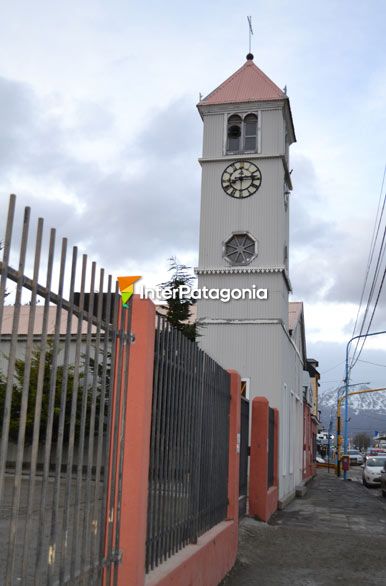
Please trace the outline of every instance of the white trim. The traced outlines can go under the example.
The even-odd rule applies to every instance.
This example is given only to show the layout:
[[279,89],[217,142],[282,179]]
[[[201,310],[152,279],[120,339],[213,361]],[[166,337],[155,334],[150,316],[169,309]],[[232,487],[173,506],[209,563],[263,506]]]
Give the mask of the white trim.
[[257,132],[257,153],[261,155],[262,149],[262,134],[261,136],[262,130],[262,112],[260,109],[258,112]]
[[281,319],[274,319],[254,318],[256,319],[248,318],[242,319],[234,318],[211,318],[203,317],[198,319],[199,322],[203,324],[218,325],[227,325],[231,324],[233,325],[237,324],[244,325],[280,325],[285,329],[283,323]]
[[198,268],[198,267],[194,269],[197,275],[202,274],[218,274],[239,273],[243,274],[272,273],[276,273],[285,272],[285,266],[280,266],[278,267],[232,267],[210,268]]
[[223,151],[223,156],[226,156],[227,152],[226,150],[227,144],[227,136],[228,118],[227,113],[224,113],[224,119],[223,138],[223,146],[222,153]]

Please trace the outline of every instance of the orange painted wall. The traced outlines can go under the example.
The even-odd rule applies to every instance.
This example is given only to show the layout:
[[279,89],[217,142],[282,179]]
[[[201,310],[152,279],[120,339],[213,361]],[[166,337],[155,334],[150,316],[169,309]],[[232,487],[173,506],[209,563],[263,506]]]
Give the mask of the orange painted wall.
[[135,340],[132,344],[130,351],[126,425],[124,439],[125,446],[123,483],[122,487],[120,547],[122,554],[122,560],[118,570],[118,586],[143,586],[145,577],[145,554],[147,511],[149,458],[154,352],[155,326],[155,305],[149,300],[142,300],[135,294],[133,302],[132,324],[131,329],[135,336]]
[[274,485],[268,489],[268,452],[269,430],[269,401],[264,397],[255,397],[252,402],[252,411],[250,459],[249,492],[249,512],[250,516],[256,517],[263,521],[268,521],[273,512],[277,511],[278,499],[278,457],[279,435],[279,412],[275,408],[274,437],[275,450],[274,455]]

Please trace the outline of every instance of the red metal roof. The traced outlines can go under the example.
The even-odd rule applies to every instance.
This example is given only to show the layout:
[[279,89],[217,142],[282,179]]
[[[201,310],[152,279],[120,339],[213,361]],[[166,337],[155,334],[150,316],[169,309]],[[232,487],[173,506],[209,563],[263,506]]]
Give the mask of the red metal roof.
[[286,94],[267,77],[266,74],[257,67],[252,60],[247,60],[244,65],[201,101],[198,105],[208,105],[269,100],[281,100],[287,98]]

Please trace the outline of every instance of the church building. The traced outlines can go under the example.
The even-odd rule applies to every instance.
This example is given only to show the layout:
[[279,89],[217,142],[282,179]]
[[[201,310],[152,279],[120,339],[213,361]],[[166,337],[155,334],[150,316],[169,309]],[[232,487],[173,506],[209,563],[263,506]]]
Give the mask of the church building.
[[279,409],[279,499],[283,504],[293,496],[296,486],[304,476],[303,402],[310,379],[308,374],[302,303],[289,303],[291,288],[289,265],[289,228],[290,194],[293,188],[289,160],[289,148],[296,138],[289,97],[254,64],[253,55],[248,54],[246,62],[235,73],[199,102],[198,109],[203,121],[203,152],[199,161],[202,168],[199,263],[197,270],[199,288],[230,290],[230,299],[203,298],[198,301],[197,313],[200,326],[199,346],[225,367],[237,369],[250,400],[257,396],[267,397],[271,407]]

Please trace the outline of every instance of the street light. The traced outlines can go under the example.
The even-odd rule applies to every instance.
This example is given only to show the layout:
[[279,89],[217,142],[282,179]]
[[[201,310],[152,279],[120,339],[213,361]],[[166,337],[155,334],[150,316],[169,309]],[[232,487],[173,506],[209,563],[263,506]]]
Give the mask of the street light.
[[[347,454],[348,444],[348,397],[349,377],[349,364],[348,366],[349,347],[352,341],[358,339],[365,337],[375,336],[376,335],[385,334],[386,330],[368,334],[364,334],[352,337],[348,342],[346,347],[345,368],[345,377],[344,381],[345,385],[345,409],[344,432],[344,454]],[[344,470],[344,480],[347,480],[347,470]]]
[[[339,397],[339,394],[342,389],[345,389],[345,385],[338,387],[337,392],[337,408],[336,415],[337,413],[336,429],[337,441],[336,464],[336,468],[337,476],[340,477],[340,457],[341,435],[341,428],[340,423],[341,419],[340,412],[340,408],[343,397]],[[358,383],[353,383],[348,385],[348,387],[353,387],[357,386],[370,384],[369,380],[368,382]]]

